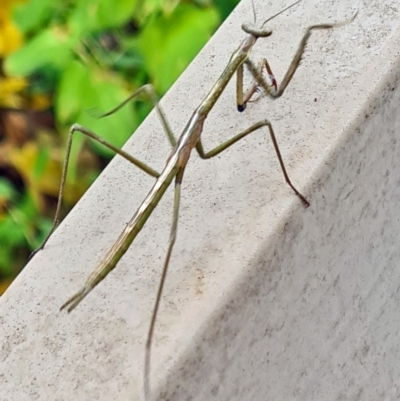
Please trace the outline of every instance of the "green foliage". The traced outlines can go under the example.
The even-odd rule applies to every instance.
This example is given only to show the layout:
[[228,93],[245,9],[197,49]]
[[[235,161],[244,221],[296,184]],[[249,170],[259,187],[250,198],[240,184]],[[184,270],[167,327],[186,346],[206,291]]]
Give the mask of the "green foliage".
[[144,68],[148,71],[149,75],[154,78],[153,84],[158,92],[163,93],[168,89],[199,51],[216,26],[218,21],[218,16],[215,10],[210,8],[206,9],[201,9],[185,4],[180,7],[171,15],[153,14],[143,29],[140,36],[135,39],[132,44],[131,49],[136,49],[142,55]]
[[[17,245],[20,246],[24,245],[27,249],[36,249],[44,239],[51,226],[50,221],[41,218],[37,213],[37,209],[33,197],[27,192],[21,197],[7,179],[0,178],[0,201],[2,205],[9,204],[12,206],[6,208],[8,213],[3,215],[0,221],[0,242],[2,245],[0,248],[0,260],[1,272],[4,277],[10,276],[14,274],[15,264],[24,265],[25,259],[29,254],[27,251],[17,255],[9,251]],[[38,224],[31,224],[36,221]],[[35,226],[35,231],[31,230]]]
[[240,1],[234,0],[214,0],[214,4],[218,11],[220,16],[220,20],[222,21],[226,19],[231,12],[236,6],[239,2]]
[[72,41],[68,37],[60,35],[54,30],[50,29],[46,29],[36,36],[23,47],[14,53],[6,60],[5,67],[7,73],[11,76],[27,76],[42,67],[48,67],[61,70],[65,64],[69,61],[71,52],[69,48]]
[[[88,0],[15,0],[12,23],[18,28],[12,49],[17,47],[19,36],[23,37],[23,44],[11,54],[4,54],[2,68],[8,80],[4,85],[0,106],[13,104],[28,115],[45,115],[46,127],[28,120],[27,125],[34,128],[33,138],[24,131],[24,142],[15,136],[15,126],[9,125],[5,134],[9,158],[7,168],[13,167],[24,185],[17,185],[13,177],[0,177],[0,278],[12,276],[22,265],[26,256],[41,243],[51,224],[60,179],[66,135],[71,125],[75,122],[87,127],[117,146],[122,146],[151,109],[151,105],[133,102],[110,117],[99,120],[92,116],[111,110],[127,98],[134,90],[146,83],[152,82],[160,97],[164,94],[202,47],[239,0]],[[112,156],[108,150],[97,144],[85,145],[83,137],[76,136],[64,202],[71,207],[90,184],[98,172],[97,165]],[[4,121],[17,121],[20,127],[25,120],[21,116],[3,114]],[[2,34],[0,20],[0,40]]]

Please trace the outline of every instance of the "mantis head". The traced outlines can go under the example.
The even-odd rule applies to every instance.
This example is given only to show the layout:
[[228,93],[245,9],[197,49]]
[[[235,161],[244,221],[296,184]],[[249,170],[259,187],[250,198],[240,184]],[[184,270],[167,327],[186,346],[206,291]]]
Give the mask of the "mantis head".
[[267,37],[271,35],[272,31],[268,29],[263,29],[263,28],[266,23],[287,10],[299,3],[302,0],[299,0],[282,10],[277,13],[263,22],[261,26],[261,28],[257,28],[255,24],[256,24],[256,15],[254,6],[254,2],[252,0],[254,19],[254,24],[252,25],[244,24],[242,25],[242,29],[247,33],[257,38]]

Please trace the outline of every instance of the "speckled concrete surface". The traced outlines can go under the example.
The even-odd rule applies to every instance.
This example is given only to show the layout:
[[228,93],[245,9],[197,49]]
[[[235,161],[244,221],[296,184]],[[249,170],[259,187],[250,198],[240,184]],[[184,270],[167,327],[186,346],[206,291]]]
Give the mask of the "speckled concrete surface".
[[[267,56],[279,80],[283,76],[305,27],[313,23],[344,20],[358,7],[359,15],[351,25],[329,32],[314,33],[301,66],[284,97],[274,102],[264,98],[240,115],[235,111],[235,84],[230,85],[204,126],[204,142],[208,148],[266,116],[272,120],[291,178],[312,203],[306,211],[282,179],[267,133],[259,132],[218,157],[205,163],[194,154],[185,175],[179,231],[156,331],[151,373],[155,400],[318,400],[398,400],[400,396],[400,271],[399,267],[400,195],[400,90],[399,86],[400,12],[399,0],[344,0],[340,2],[308,0],[271,22],[272,38],[258,41],[252,58]],[[0,301],[0,401],[63,400],[141,400],[144,345],[171,221],[171,190],[117,268],[71,315],[58,311],[61,304],[80,287],[124,227],[153,181],[117,157],[53,236],[46,249],[36,256]],[[244,1],[164,99],[164,105],[174,130],[180,133],[193,110],[208,91],[243,36],[239,24],[252,19],[250,2]],[[152,114],[125,147],[160,170],[169,151],[158,120]],[[256,1],[259,18],[266,18],[288,4]]]

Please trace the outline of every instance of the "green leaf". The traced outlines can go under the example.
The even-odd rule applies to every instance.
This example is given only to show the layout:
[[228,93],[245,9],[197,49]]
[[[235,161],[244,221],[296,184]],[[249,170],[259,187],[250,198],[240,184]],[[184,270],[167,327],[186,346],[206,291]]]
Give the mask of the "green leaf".
[[10,181],[4,178],[0,177],[0,198],[4,199],[9,200],[13,199],[17,194],[17,193],[14,187],[10,182]]
[[9,56],[5,62],[5,67],[7,74],[15,76],[26,76],[32,73],[41,67],[49,65],[61,69],[65,66],[68,61],[72,56],[71,48],[73,44],[67,35],[61,31],[54,29],[46,29],[35,37],[21,48]]
[[50,156],[49,151],[47,147],[42,147],[38,149],[38,151],[37,158],[34,166],[32,178],[36,181],[38,181],[43,175],[50,159]]
[[214,0],[214,3],[219,13],[221,20],[222,21],[223,21],[227,18],[234,8],[235,7],[239,4],[240,0]]
[[103,0],[99,0],[98,19],[100,23],[102,28],[116,27],[123,24],[129,20],[132,16],[135,4],[132,0],[121,0],[117,1]]
[[20,225],[12,218],[10,214],[4,218],[0,226],[0,242],[2,243],[2,247],[6,247],[15,246],[25,243],[25,237],[23,233],[23,229],[21,225]]
[[31,239],[33,240],[29,241],[30,249],[32,250],[36,249],[42,245],[45,239],[50,231],[52,227],[53,221],[49,219],[45,218],[39,218],[37,222],[37,226],[35,232],[35,236],[31,235],[27,238],[33,238]]
[[[0,273],[7,275],[11,274],[13,265],[15,261],[12,258],[14,251],[20,247],[26,247],[27,243],[29,243],[29,237],[34,237],[31,235],[27,235],[30,230],[31,232],[32,221],[35,220],[38,213],[33,198],[27,194],[20,202],[11,208],[5,218],[1,220],[0,229],[0,242],[2,245],[0,248]],[[39,219],[43,219],[40,216]]]
[[14,19],[21,31],[25,33],[39,28],[51,14],[52,9],[54,0],[32,0],[22,5],[16,5],[14,12]]
[[[64,72],[56,95],[56,111],[58,119],[64,126],[69,126],[74,123],[78,123],[99,135],[116,146],[121,147],[138,124],[138,119],[132,107],[126,106],[116,113],[108,117],[100,119],[94,117],[93,108],[97,111],[97,115],[108,111],[114,108],[128,97],[130,93],[124,88],[122,80],[114,78],[112,75],[107,75],[98,71],[90,71],[77,61],[72,61]],[[98,152],[108,157],[114,154],[111,151],[94,142],[93,143]]]
[[216,27],[218,22],[218,13],[213,9],[203,9],[185,4],[178,7],[174,13],[169,17],[158,15],[151,19],[145,27],[136,42],[136,46],[143,55],[146,66],[158,91],[164,94],[190,62],[197,54],[207,41]]
[[68,26],[73,35],[80,37],[97,31],[119,26],[128,21],[132,16],[135,4],[132,0],[120,0],[116,1],[104,0],[80,0],[76,5],[69,18],[68,19]]
[[89,81],[91,78],[88,69],[76,60],[71,60],[71,62],[66,65],[61,77],[58,87],[55,100],[56,112],[58,120],[63,124],[72,122],[81,110],[82,105],[95,100]]

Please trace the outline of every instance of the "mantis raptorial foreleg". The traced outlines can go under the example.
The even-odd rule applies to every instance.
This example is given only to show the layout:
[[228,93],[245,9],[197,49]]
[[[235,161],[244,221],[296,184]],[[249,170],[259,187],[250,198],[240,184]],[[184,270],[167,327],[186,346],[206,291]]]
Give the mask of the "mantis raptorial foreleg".
[[[333,24],[323,24],[313,25],[307,28],[305,34],[304,34],[294,57],[281,83],[278,88],[276,80],[268,61],[264,58],[262,59],[258,68],[255,65],[249,58],[244,62],[255,79],[258,85],[264,89],[264,94],[272,98],[277,98],[283,95],[284,92],[294,75],[299,65],[309,38],[313,30],[322,30],[336,28],[349,24],[357,17],[357,11],[352,18],[341,23]],[[242,92],[240,92],[242,85],[238,84],[242,82],[243,69],[243,65],[237,70],[238,80],[237,88],[238,92],[237,98],[238,108],[239,111],[243,111],[246,106],[246,102],[249,101],[257,89],[257,85],[253,84],[244,96]],[[271,84],[268,84],[262,76],[262,66],[264,66],[268,74]],[[244,25],[243,28],[247,33],[256,32]]]

